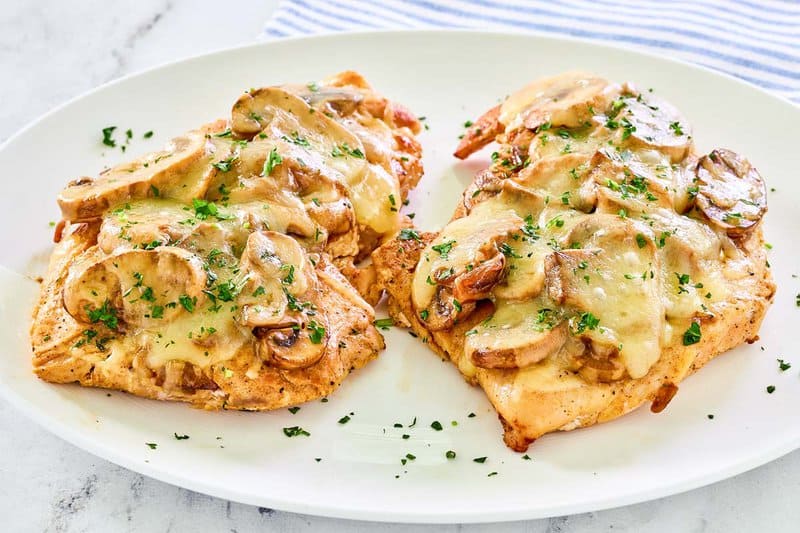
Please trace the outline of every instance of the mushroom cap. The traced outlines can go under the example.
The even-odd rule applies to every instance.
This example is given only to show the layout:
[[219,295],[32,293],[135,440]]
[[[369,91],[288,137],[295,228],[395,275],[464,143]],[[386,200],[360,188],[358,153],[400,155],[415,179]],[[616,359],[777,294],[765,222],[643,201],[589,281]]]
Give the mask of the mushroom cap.
[[583,72],[570,72],[537,80],[511,95],[501,105],[499,120],[508,129],[516,127],[519,122],[526,128],[534,130],[546,123],[556,126],[573,127],[580,127],[593,116],[595,111],[601,111],[619,93],[619,86],[610,83],[605,79]]
[[[268,365],[287,370],[306,368],[318,362],[326,352],[329,335],[328,328],[315,322],[310,331],[308,327],[310,322],[305,327],[298,325],[281,328],[257,328],[253,331],[257,338],[256,353]],[[323,331],[319,336],[314,336],[317,331]]]
[[[72,182],[59,194],[58,201],[64,220],[79,221],[98,218],[109,208],[130,200],[152,197],[155,190],[170,188],[173,197],[180,197],[186,200],[202,196],[215,169],[207,164],[211,159],[212,152],[206,141],[207,133],[222,129],[224,122],[218,121],[172,139],[162,151],[152,153],[134,161],[117,166],[101,174],[97,179],[83,178]],[[187,187],[180,186],[188,183]]]
[[155,324],[166,324],[185,311],[178,303],[181,296],[202,299],[207,277],[199,257],[185,250],[169,246],[160,246],[151,250],[126,250],[106,255],[95,247],[83,255],[70,267],[64,286],[63,299],[66,310],[76,319],[84,323],[98,323],[97,311],[105,308],[114,314],[122,327],[144,327]]
[[710,223],[726,232],[730,237],[742,237],[747,235],[756,227],[767,210],[766,187],[763,179],[754,167],[746,160],[731,150],[717,149],[699,160],[696,173],[698,190],[696,198],[696,206]]

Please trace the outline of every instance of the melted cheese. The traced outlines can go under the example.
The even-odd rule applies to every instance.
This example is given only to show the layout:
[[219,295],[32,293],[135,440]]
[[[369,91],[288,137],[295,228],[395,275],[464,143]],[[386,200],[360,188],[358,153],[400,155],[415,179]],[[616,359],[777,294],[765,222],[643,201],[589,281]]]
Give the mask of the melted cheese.
[[[478,248],[493,244],[505,247],[507,273],[504,280],[494,286],[490,296],[495,308],[494,315],[470,331],[458,363],[471,375],[476,371],[468,360],[471,353],[503,347],[526,348],[545,330],[566,320],[571,335],[604,357],[616,357],[631,378],[642,378],[659,358],[664,345],[681,341],[682,330],[675,332],[675,321],[684,326],[692,317],[713,312],[714,303],[727,298],[725,279],[734,275],[726,265],[738,259],[734,250],[726,257],[725,239],[705,223],[676,212],[674,205],[684,210],[686,190],[679,167],[672,163],[690,148],[689,136],[671,131],[676,112],[670,106],[660,115],[657,106],[648,107],[646,100],[624,95],[608,109],[594,109],[595,114],[572,128],[558,127],[555,122],[528,137],[528,163],[509,172],[508,161],[499,156],[492,165],[501,178],[501,192],[479,203],[469,214],[448,224],[423,253],[413,280],[412,299],[418,311],[427,307],[436,293],[436,271],[451,268],[456,275],[478,256]],[[501,121],[509,125],[507,131],[521,127],[523,115],[538,107],[557,109],[564,124],[586,110],[541,100],[528,109],[528,105],[549,92],[549,80],[529,86],[504,104]],[[537,389],[543,387],[558,369],[575,366],[568,353],[573,343],[558,354],[520,372],[517,379],[535,380]],[[455,240],[445,260],[432,248]],[[560,269],[548,271],[547,262],[563,251]]]
[[[356,256],[360,231],[381,235],[392,235],[400,225],[399,209],[402,201],[399,182],[392,169],[393,131],[383,120],[351,124],[358,135],[324,112],[280,88],[266,88],[247,94],[234,107],[230,124],[219,122],[176,139],[165,150],[122,166],[86,186],[68,188],[61,200],[65,212],[103,216],[97,248],[85,257],[87,264],[72,269],[76,279],[69,295],[71,314],[100,329],[96,314],[109,301],[120,322],[112,338],[101,340],[110,352],[104,363],[109,370],[133,353],[141,354],[150,368],[159,369],[171,361],[187,361],[201,368],[228,360],[254,341],[253,327],[288,327],[314,312],[312,291],[318,290],[315,269],[307,260],[307,253],[327,250],[329,235],[337,251]],[[183,259],[166,262],[157,259],[170,253]],[[258,371],[257,361],[250,366],[248,376]],[[78,350],[91,341],[74,346]]]

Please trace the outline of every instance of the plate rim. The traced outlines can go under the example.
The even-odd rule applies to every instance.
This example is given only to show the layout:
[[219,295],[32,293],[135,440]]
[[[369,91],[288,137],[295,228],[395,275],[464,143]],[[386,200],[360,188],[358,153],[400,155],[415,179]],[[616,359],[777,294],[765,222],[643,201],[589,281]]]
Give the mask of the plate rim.
[[[678,494],[728,479],[773,461],[799,448],[800,437],[789,438],[764,449],[763,453],[730,464],[724,468],[645,491],[630,490],[622,495],[606,496],[586,502],[560,504],[546,509],[519,508],[512,511],[488,511],[480,509],[451,515],[448,511],[437,512],[381,511],[365,510],[355,505],[350,507],[326,505],[324,501],[311,504],[292,499],[284,500],[278,495],[259,495],[192,479],[165,471],[146,462],[116,451],[113,447],[97,443],[66,422],[48,417],[34,404],[0,381],[0,397],[51,434],[111,463],[171,485],[232,501],[290,512],[324,517],[382,522],[429,524],[505,522],[543,518],[610,509],[644,502]],[[800,108],[800,104],[732,75],[698,64],[670,57],[662,57],[650,51],[624,45],[565,35],[552,35],[539,31],[508,31],[444,28],[428,29],[369,30],[286,37],[227,47],[168,61],[130,73],[95,87],[57,105],[26,124],[0,143],[0,152],[7,150],[17,139],[62,110],[99,92],[138,77],[169,69],[176,65],[257,48],[268,48],[274,44],[301,41],[335,41],[341,38],[356,37],[388,39],[411,34],[422,35],[460,34],[467,38],[513,38],[564,42],[613,50],[675,64],[727,80],[756,91],[768,98],[786,105],[796,113]]]

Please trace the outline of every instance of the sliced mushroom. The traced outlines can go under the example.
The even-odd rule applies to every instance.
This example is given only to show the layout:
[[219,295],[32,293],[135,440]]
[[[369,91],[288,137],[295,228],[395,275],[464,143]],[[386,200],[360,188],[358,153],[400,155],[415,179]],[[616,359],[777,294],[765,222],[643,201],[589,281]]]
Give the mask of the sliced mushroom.
[[453,282],[453,295],[460,303],[472,302],[488,298],[491,294],[492,289],[502,280],[505,275],[506,262],[505,257],[502,253],[498,252],[492,257],[477,266],[455,278]]
[[198,390],[214,390],[218,389],[218,385],[199,368],[190,362],[175,359],[167,361],[159,370],[159,374],[155,383],[168,391],[192,392]]
[[560,197],[560,203],[584,212],[592,212],[596,203],[596,184],[589,177],[588,169],[594,167],[595,160],[592,156],[580,153],[572,153],[555,157],[550,157],[539,160],[523,169],[509,180],[517,183],[526,188],[542,191],[552,197]]
[[697,168],[697,191],[696,204],[699,211],[715,226],[725,231],[732,237],[742,237],[750,233],[757,225],[767,210],[765,183],[759,173],[748,161],[732,151],[725,149],[717,149],[700,159]]
[[622,139],[639,146],[655,149],[669,155],[672,163],[677,163],[684,159],[692,147],[692,137],[691,126],[675,107],[667,102],[652,95],[639,94],[635,96],[626,96],[617,100],[616,107],[622,106],[615,115],[613,104],[606,119],[601,117],[605,126],[613,129],[618,132]]
[[373,117],[382,119],[396,127],[407,127],[416,135],[421,129],[421,124],[417,117],[402,105],[390,101],[374,92],[369,84],[362,75],[354,71],[344,71],[321,80],[323,88],[330,90],[337,88],[358,92],[364,96],[363,106]]
[[660,356],[665,311],[662,299],[662,268],[649,226],[613,215],[597,214],[577,224],[570,234],[570,242],[582,242],[583,249],[557,251],[546,258],[545,265],[547,293],[553,301],[576,313],[571,322],[572,334],[584,340],[598,359],[608,360],[615,351],[631,378],[638,378],[644,375]]
[[[430,243],[421,257],[414,275],[412,290],[412,300],[418,311],[423,311],[436,299],[436,303],[427,311],[432,315],[442,315],[446,321],[454,318],[452,310],[453,287],[462,296],[478,296],[488,294],[492,287],[501,281],[505,270],[505,260],[497,257],[502,254],[500,247],[510,234],[518,232],[525,222],[509,209],[499,212],[485,212],[476,209],[470,216],[455,220],[446,226],[441,234]],[[468,302],[477,298],[469,298],[463,303],[456,297],[457,304],[463,305],[462,318],[466,316]],[[442,293],[441,286],[447,287],[447,291]],[[491,264],[481,268],[487,262]]]
[[309,332],[308,325],[304,328],[298,325],[291,327],[273,329],[263,328],[255,328],[254,333],[258,341],[256,345],[256,353],[268,365],[287,370],[306,368],[318,362],[325,353],[329,335],[326,327],[314,322],[313,331]]
[[191,176],[189,192],[180,187],[175,191],[188,198],[199,197],[213,174],[213,168],[208,165],[211,160],[211,154],[206,142],[206,135],[221,128],[224,123],[217,122],[189,132],[172,140],[162,151],[149,154],[132,162],[115,167],[103,173],[97,179],[83,178],[72,182],[59,194],[58,201],[64,219],[72,221],[86,220],[99,217],[110,207],[132,200],[155,196],[156,192],[174,185],[178,182],[184,183]]
[[305,294],[314,283],[314,275],[303,250],[293,238],[279,233],[269,231],[265,232],[254,232],[249,235],[240,263],[240,268],[247,281],[237,300],[241,310],[240,320],[245,326],[258,327],[283,328],[299,322],[297,309],[289,309],[290,298],[294,303],[294,307],[298,306],[297,298]]
[[598,343],[593,342],[590,349],[586,351],[584,355],[577,357],[578,372],[586,381],[597,383],[608,383],[622,379],[626,374],[626,368],[619,358],[617,351],[608,352],[598,349]]
[[526,128],[534,130],[547,123],[553,126],[576,127],[584,125],[593,115],[606,107],[619,91],[619,87],[601,78],[583,72],[570,72],[556,76],[540,79],[511,95],[501,106],[499,121],[508,128],[515,128],[519,122]]
[[453,291],[451,287],[443,285],[438,285],[435,290],[435,294],[433,299],[423,314],[423,319],[426,329],[433,331],[439,331],[451,328],[457,321],[466,319],[475,309],[475,301],[462,303],[453,296]]
[[635,158],[623,159],[618,152],[604,148],[595,153],[590,164],[589,176],[595,187],[596,193],[596,212],[618,214],[622,212],[628,217],[651,211],[655,208],[672,209],[674,192],[671,190],[672,180],[668,179],[673,172],[667,161],[660,173],[664,178],[657,177],[650,166]]
[[497,194],[501,189],[504,179],[496,174],[490,167],[477,174],[475,178],[466,189],[463,194],[463,198],[462,202],[467,214],[472,211],[472,207]]
[[85,323],[96,323],[103,321],[111,330],[128,326],[145,326],[167,323],[186,310],[178,303],[181,297],[192,299],[202,298],[206,282],[206,275],[199,257],[180,248],[162,246],[151,250],[127,250],[107,256],[96,249],[79,258],[70,269],[65,284],[63,296],[65,308],[76,319]]
[[497,105],[486,112],[481,116],[470,126],[466,130],[453,155],[460,159],[465,159],[470,155],[494,141],[497,136],[504,132],[505,127],[499,120],[501,106]]
[[555,354],[562,348],[568,337],[567,323],[563,322],[549,329],[545,328],[536,329],[528,327],[522,328],[513,323],[503,328],[469,336],[465,343],[465,351],[473,364],[478,367],[490,369],[520,369],[537,363]]

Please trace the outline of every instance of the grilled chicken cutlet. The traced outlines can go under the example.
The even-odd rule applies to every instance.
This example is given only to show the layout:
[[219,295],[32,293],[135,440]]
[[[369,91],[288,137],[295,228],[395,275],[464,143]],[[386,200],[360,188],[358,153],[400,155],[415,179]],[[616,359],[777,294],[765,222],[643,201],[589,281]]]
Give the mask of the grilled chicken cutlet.
[[397,322],[409,325],[436,352],[454,363],[469,383],[480,385],[498,412],[508,446],[521,452],[544,433],[583,427],[616,418],[649,401],[655,413],[665,408],[684,378],[720,354],[744,342],[753,341],[775,291],[767,265],[760,222],[767,209],[764,180],[746,159],[725,148],[698,155],[693,148],[691,127],[673,106],[632,86],[615,84],[589,74],[570,73],[533,82],[481,117],[467,133],[455,154],[462,159],[490,142],[499,143],[490,167],[476,176],[450,222],[438,233],[419,234],[407,231],[373,253],[380,283],[388,292],[390,309]]
[[163,150],[103,172],[97,179],[81,178],[69,184],[58,197],[63,216],[31,330],[34,372],[46,381],[119,389],[152,399],[188,401],[199,407],[255,410],[280,408],[324,396],[337,387],[350,371],[368,363],[385,344],[373,325],[374,312],[339,270],[341,266],[356,280],[361,274],[352,264],[397,231],[402,222],[393,204],[402,201],[421,176],[421,149],[414,137],[420,123],[406,109],[374,93],[360,75],[346,71],[318,84],[261,88],[248,91],[234,104],[230,119],[217,121],[173,139]]

